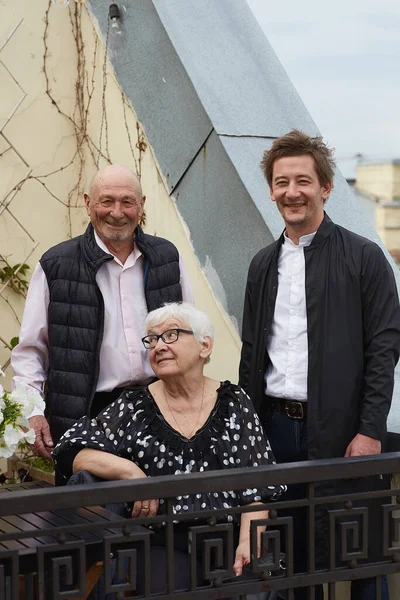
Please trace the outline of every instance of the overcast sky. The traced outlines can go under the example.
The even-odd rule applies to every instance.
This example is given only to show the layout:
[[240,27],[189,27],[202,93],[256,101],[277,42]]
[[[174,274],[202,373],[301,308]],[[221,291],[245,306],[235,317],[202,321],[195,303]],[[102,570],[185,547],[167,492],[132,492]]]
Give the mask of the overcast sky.
[[344,175],[350,175],[356,162],[346,159],[360,152],[369,159],[386,158],[400,158],[400,0],[337,0],[326,2],[319,0],[289,0],[283,1],[247,0],[272,46],[325,139],[335,147],[339,165]]

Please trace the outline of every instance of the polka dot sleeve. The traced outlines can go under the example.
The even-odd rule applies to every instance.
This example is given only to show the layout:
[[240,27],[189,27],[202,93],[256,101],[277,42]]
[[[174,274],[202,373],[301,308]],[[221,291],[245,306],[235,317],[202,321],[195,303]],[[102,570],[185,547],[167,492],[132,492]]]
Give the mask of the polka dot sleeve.
[[131,414],[134,408],[132,403],[127,400],[126,395],[124,395],[111,404],[95,418],[83,417],[68,430],[60,439],[53,452],[54,461],[63,475],[68,479],[72,474],[72,464],[79,451],[85,448],[90,448],[125,457],[126,452],[124,447],[125,427],[131,425],[132,418]]
[[[238,440],[237,449],[241,466],[254,467],[270,464],[276,464],[269,442],[266,438],[258,416],[250,399],[244,391],[238,388],[236,393],[239,403],[240,409],[241,431],[240,440]],[[257,501],[266,501],[269,499],[277,500],[282,493],[286,490],[286,486],[280,486],[271,485],[260,488],[247,489],[239,492],[240,500],[240,504],[247,504]]]

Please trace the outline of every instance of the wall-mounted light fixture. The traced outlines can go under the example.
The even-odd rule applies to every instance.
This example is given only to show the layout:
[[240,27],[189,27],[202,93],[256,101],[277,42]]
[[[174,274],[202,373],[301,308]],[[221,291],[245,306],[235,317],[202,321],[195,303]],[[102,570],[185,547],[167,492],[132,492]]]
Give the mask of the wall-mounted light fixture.
[[115,2],[111,2],[110,6],[109,7],[109,18],[111,22],[111,29],[115,34],[119,35],[122,33],[120,11],[118,6]]

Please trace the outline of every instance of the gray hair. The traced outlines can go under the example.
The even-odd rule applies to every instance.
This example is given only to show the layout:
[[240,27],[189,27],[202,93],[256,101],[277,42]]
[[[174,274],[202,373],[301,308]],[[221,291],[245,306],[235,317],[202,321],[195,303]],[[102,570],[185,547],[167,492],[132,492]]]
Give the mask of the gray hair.
[[209,336],[213,341],[214,337],[214,328],[209,319],[205,313],[197,309],[191,304],[187,302],[182,302],[178,303],[168,303],[161,307],[150,312],[147,316],[144,324],[146,332],[152,327],[160,324],[169,319],[174,319],[178,320],[186,327],[192,330],[195,336],[200,343],[205,342],[205,336]]

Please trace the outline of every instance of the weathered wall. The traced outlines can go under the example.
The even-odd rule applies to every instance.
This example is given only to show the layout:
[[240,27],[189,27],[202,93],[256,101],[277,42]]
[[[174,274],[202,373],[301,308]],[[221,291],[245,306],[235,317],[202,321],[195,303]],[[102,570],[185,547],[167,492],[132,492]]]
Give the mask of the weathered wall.
[[377,232],[385,245],[398,262],[400,255],[400,161],[394,160],[390,162],[374,164],[361,164],[356,167],[356,188],[362,193],[367,194],[372,198],[376,198],[375,211],[375,224]]
[[392,161],[387,163],[375,164],[361,164],[356,167],[356,184],[358,189],[378,197],[383,202],[391,202],[395,199],[400,199],[400,161]]
[[385,245],[397,260],[400,252],[400,205],[391,203],[382,203],[378,202],[375,206],[376,227],[377,231]]
[[[212,360],[207,369],[211,377],[236,379],[239,354],[239,337],[231,322],[220,308],[193,251],[189,232],[168,192],[167,185],[153,151],[130,103],[123,94],[111,68],[104,58],[104,41],[99,38],[85,6],[72,2],[69,8],[57,7],[48,0],[3,0],[0,5],[0,166],[2,175],[0,183],[0,269],[25,261],[33,268],[40,256],[48,247],[83,231],[88,221],[83,204],[83,192],[97,167],[110,162],[125,164],[141,175],[143,188],[147,196],[147,232],[170,238],[179,248],[190,274],[197,305],[209,314],[216,329],[216,344]],[[8,365],[9,349],[4,347],[18,332],[24,304],[24,295],[17,294],[11,289],[15,279],[0,284],[0,365],[6,366],[8,387],[11,374]]]

